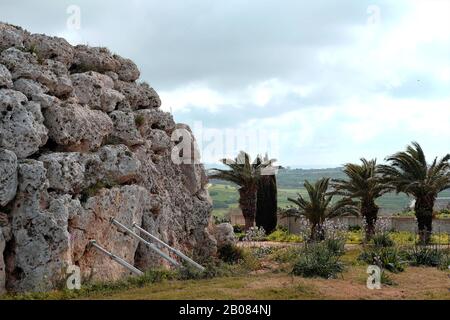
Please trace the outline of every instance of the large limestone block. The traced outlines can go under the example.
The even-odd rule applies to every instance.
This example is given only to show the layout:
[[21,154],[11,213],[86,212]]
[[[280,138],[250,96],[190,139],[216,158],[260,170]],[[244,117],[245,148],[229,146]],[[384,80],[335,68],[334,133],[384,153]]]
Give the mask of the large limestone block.
[[23,42],[27,34],[24,30],[18,27],[3,23],[0,23],[0,52],[11,47],[23,48]]
[[114,124],[114,129],[110,136],[112,142],[116,142],[132,146],[144,143],[144,140],[140,132],[137,127],[135,114],[132,112],[115,111],[110,114],[110,116]]
[[74,153],[53,153],[44,155],[39,158],[39,161],[42,161],[47,171],[47,177],[49,181],[49,188],[66,193],[80,192],[84,184],[84,178],[85,168],[81,160],[81,155],[78,153],[72,152]]
[[49,135],[58,145],[66,146],[68,150],[75,151],[86,151],[93,150],[101,146],[103,139],[112,132],[113,124],[110,118],[104,113],[98,110],[94,110],[74,103],[68,103],[62,106],[55,105],[44,110],[45,123],[49,131]]
[[25,158],[35,153],[42,146],[46,143],[48,138],[47,134],[48,132],[46,128],[43,124],[43,117],[39,105],[28,101],[25,95],[17,91],[6,89],[0,89],[0,147],[13,151],[19,158]]
[[136,180],[139,176],[139,171],[141,167],[141,163],[137,157],[124,145],[108,145],[99,149],[97,153],[101,163],[100,177],[97,177],[97,180],[105,181],[111,184],[118,184],[128,183]]
[[114,110],[119,102],[120,102],[126,98],[119,92],[113,89],[114,87],[114,82],[110,77],[96,72],[88,72],[84,73],[73,74],[71,77],[74,88],[74,94],[78,99],[79,103],[87,105],[92,109],[98,109],[106,112],[110,112]]
[[26,49],[35,53],[41,59],[52,59],[60,62],[66,65],[70,65],[72,63],[74,55],[72,46],[68,43],[65,39],[57,37],[51,37],[41,34],[32,34],[25,39],[24,45]]
[[96,47],[90,47],[83,45],[79,45],[74,48],[74,61],[71,69],[74,72],[78,72],[95,71],[100,73],[104,73],[109,71],[116,72],[120,67],[120,62],[116,59],[113,56],[108,49],[104,48]]
[[117,80],[119,81],[115,81],[115,89],[120,92],[126,97],[128,104],[127,106],[133,110],[144,109],[159,108],[161,105],[161,101],[158,95],[154,89],[150,87],[147,83],[133,83]]
[[144,138],[148,138],[151,134],[153,129],[159,129],[164,131],[171,135],[176,126],[176,125],[171,114],[157,109],[145,109],[143,110],[139,110],[135,112],[136,117],[142,119],[140,127],[139,125],[139,130],[141,134]]
[[128,270],[116,263],[113,263],[109,257],[102,254],[95,249],[89,246],[89,240],[96,240],[98,244],[122,258],[128,262],[134,265],[134,256],[138,245],[138,241],[122,232],[118,231],[116,227],[110,223],[110,218],[114,218],[125,225],[131,226],[133,222],[141,224],[143,214],[146,202],[149,196],[148,192],[145,188],[134,185],[129,185],[110,189],[106,188],[99,190],[97,195],[88,199],[84,206],[84,211],[75,216],[70,220],[69,229],[73,242],[74,262],[80,266],[83,277],[95,280],[116,280],[131,274]]
[[217,246],[220,247],[227,245],[231,245],[235,243],[236,239],[234,233],[233,227],[231,224],[227,223],[223,223],[216,226],[215,227],[215,238],[217,242]]
[[37,82],[33,80],[21,78],[14,82],[14,90],[22,92],[28,99],[36,102],[40,104],[41,108],[44,109],[49,107],[60,103],[60,100],[56,97],[48,94],[48,88]]
[[14,238],[13,246],[6,257],[7,263],[7,288],[12,291],[46,291],[56,287],[64,279],[67,266],[71,263],[69,234],[66,226],[56,219],[55,215],[48,211],[46,205],[48,197],[47,193],[48,183],[46,176],[46,170],[42,162],[31,160],[27,160],[19,164],[19,190],[12,210],[12,234]]

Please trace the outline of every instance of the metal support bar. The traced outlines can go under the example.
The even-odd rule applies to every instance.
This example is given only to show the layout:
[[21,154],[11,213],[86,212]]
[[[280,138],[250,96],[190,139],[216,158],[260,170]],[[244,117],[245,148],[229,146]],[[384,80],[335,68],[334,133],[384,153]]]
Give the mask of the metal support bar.
[[91,240],[90,243],[91,245],[104,254],[110,257],[110,258],[126,268],[137,275],[141,276],[145,274],[144,273],[127,262],[121,258],[113,254],[102,247],[96,243],[96,240]]
[[124,225],[113,218],[110,219],[111,223],[115,225],[120,229],[124,230],[126,234],[127,234],[142,242],[143,243],[158,254],[163,258],[173,265],[177,267],[179,266],[179,263],[163,252],[157,248],[154,244],[150,243],[141,237],[133,231]]
[[144,229],[140,227],[135,223],[133,223],[133,227],[134,227],[160,244],[184,260],[191,264],[195,267],[201,271],[205,271],[205,268],[178,250],[170,246],[158,238],[148,232]]

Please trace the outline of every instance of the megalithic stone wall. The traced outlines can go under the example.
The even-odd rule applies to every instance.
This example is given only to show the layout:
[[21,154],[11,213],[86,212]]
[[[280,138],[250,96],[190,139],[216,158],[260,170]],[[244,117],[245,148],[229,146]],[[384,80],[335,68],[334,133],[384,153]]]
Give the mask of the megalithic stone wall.
[[65,39],[30,33],[16,26],[0,23],[0,291],[45,291],[59,286],[65,281],[67,265],[79,265],[84,280],[114,280],[127,275],[128,271],[88,247],[91,239],[143,270],[166,263],[161,258],[112,226],[108,220],[112,217],[129,226],[134,222],[171,245],[191,255],[205,257],[215,253],[216,241],[208,232],[211,203],[206,187],[207,181],[203,166],[199,164],[176,164],[171,159],[171,151],[176,143],[171,137],[175,128],[189,128],[175,123],[171,114],[159,110],[161,102],[155,90],[145,83],[137,81],[140,75],[138,68],[132,61],[111,53],[106,48],[94,48],[82,45],[72,46]]

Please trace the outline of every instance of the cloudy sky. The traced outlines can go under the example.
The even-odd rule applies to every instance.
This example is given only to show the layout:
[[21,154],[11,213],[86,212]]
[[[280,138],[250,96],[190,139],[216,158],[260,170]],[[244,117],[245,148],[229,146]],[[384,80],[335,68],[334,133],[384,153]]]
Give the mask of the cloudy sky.
[[342,0],[338,1],[262,0],[209,0],[49,1],[1,0],[0,5],[0,20],[19,25],[34,33],[43,33],[64,37],[73,44],[83,43],[93,46],[106,46],[116,53],[134,60],[142,71],[142,79],[150,83],[159,93],[163,101],[163,108],[174,113],[176,121],[190,124],[198,136],[204,155],[204,161],[210,163],[224,155],[232,155],[237,149],[246,148],[253,153],[268,151],[279,159],[280,164],[304,167],[330,167],[357,160],[362,156],[382,158],[402,148],[412,140],[420,141],[429,156],[433,157],[450,151],[450,0],[404,0],[388,1]]

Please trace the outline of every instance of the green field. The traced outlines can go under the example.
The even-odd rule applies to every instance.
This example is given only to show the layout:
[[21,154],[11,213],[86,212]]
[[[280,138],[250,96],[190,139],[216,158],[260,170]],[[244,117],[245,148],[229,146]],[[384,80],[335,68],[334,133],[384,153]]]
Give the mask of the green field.
[[[295,199],[298,193],[305,194],[306,192],[303,186],[306,179],[313,182],[323,177],[330,177],[334,179],[341,179],[345,178],[341,168],[335,168],[331,169],[312,169],[308,170],[302,169],[286,169],[280,170],[277,176],[278,192],[278,207],[285,208],[292,204],[287,200],[290,197]],[[213,215],[217,217],[223,217],[230,209],[238,207],[238,201],[239,197],[237,187],[226,182],[216,180],[212,180],[209,189],[210,194],[213,201]],[[404,211],[410,204],[410,200],[406,195],[402,194],[398,195],[394,193],[385,195],[378,200],[378,204],[381,209],[381,214],[392,214]],[[450,189],[439,195],[443,197],[450,197]]]

